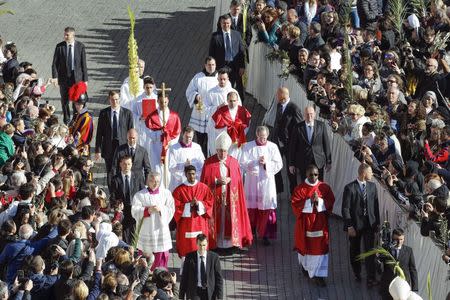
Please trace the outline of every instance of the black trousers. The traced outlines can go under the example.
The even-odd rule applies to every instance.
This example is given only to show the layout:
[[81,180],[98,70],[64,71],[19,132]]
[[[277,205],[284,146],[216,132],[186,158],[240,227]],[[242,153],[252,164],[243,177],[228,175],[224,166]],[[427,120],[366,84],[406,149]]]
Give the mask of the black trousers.
[[[70,88],[75,82],[74,76],[72,71],[72,76],[69,77],[66,82],[59,82],[60,89],[61,103],[63,114],[63,121],[66,125],[70,122],[71,118],[71,114],[69,106],[69,97],[68,92]],[[74,104],[72,104],[72,108],[74,112],[75,111]]]
[[[350,245],[350,259],[352,268],[355,275],[361,275],[361,261],[356,260],[357,256],[362,253],[361,250],[361,239],[363,243],[363,252],[366,252],[374,248],[375,238],[375,231],[370,226],[366,226],[366,228],[360,231],[357,231],[357,235],[354,237],[349,237]],[[367,275],[367,279],[374,280],[376,279],[376,271],[375,256],[373,255],[364,260],[366,268]]]
[[192,299],[199,300],[209,300],[208,296],[208,292],[207,289],[203,289],[199,287],[197,289],[197,296]]
[[109,190],[111,190],[112,174],[112,168],[118,169],[118,166],[113,166],[113,158],[116,150],[119,145],[119,141],[117,140],[112,140],[111,145],[112,149],[111,150],[111,156],[109,157],[104,157],[106,170],[107,176],[107,183]]
[[202,133],[195,131],[196,142],[200,145],[203,153],[205,157],[208,157],[207,152],[207,148],[208,138],[207,133]]

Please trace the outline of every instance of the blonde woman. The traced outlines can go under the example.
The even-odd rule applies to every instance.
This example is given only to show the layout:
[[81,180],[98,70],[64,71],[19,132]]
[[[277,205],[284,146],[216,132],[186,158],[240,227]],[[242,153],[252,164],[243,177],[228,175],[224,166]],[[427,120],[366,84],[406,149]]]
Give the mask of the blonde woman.
[[344,118],[344,124],[337,126],[336,122],[333,123],[333,127],[336,131],[338,127],[342,128],[344,135],[344,139],[349,142],[363,138],[362,128],[365,123],[371,122],[369,118],[365,116],[365,111],[364,107],[358,104],[351,104],[347,109],[347,116],[350,118]]

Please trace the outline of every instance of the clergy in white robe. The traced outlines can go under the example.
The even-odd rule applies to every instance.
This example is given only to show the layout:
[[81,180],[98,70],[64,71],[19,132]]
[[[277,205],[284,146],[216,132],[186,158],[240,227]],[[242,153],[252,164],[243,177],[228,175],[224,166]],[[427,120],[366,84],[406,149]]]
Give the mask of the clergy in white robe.
[[142,225],[138,234],[137,248],[143,251],[146,256],[153,254],[155,258],[150,270],[153,270],[158,267],[162,267],[167,269],[167,265],[169,256],[169,250],[172,249],[172,241],[169,226],[169,224],[173,217],[175,211],[174,200],[170,191],[161,187],[160,186],[161,175],[155,172],[151,172],[148,177],[147,183],[148,187],[136,193],[132,200],[132,215],[138,225],[142,221]]
[[[120,90],[121,102],[121,106],[129,109],[132,107],[130,107],[132,102],[136,97],[131,94],[130,90],[129,81],[129,77],[127,77],[123,82],[123,83]],[[137,94],[136,96],[140,95],[143,91],[143,80],[141,77],[143,74],[145,67],[145,63],[143,60],[139,59],[137,73],[138,71],[138,79],[139,83],[138,85],[139,89]]]
[[[209,137],[208,140],[208,155],[211,156],[216,153],[215,144],[215,139],[223,130],[216,131],[214,121],[210,118],[219,108],[228,104],[227,95],[231,92],[235,92],[238,96],[238,105],[242,107],[242,102],[240,97],[238,93],[231,85],[227,71],[222,69],[218,71],[218,85],[211,89],[207,94],[206,98],[204,102],[204,108],[208,117],[208,119],[206,131]],[[229,154],[236,158],[234,154],[232,148]]]
[[169,100],[167,96],[163,97],[160,92],[158,95],[158,109],[148,116],[146,121],[146,125],[150,130],[147,135],[147,145],[145,146],[150,152],[150,161],[151,169],[161,174],[162,178],[161,183],[163,187],[168,188],[170,178],[168,165],[170,160],[169,156],[169,147],[177,143],[178,141],[181,130],[181,122],[177,113],[170,110],[168,106]]
[[[157,95],[155,91],[155,83],[153,78],[147,75],[144,79],[143,84],[144,92],[139,95],[131,104],[130,110],[132,111],[134,120],[135,127],[139,134],[139,138],[138,141],[141,146],[146,147],[147,143],[147,135],[151,134],[150,129],[146,127],[145,121],[146,119],[144,115],[143,104],[143,99],[150,99],[147,101],[155,101],[152,104],[156,110],[157,104]],[[147,151],[149,155],[150,160],[150,153],[151,152]]]
[[206,100],[207,94],[210,90],[216,86],[218,82],[217,78],[216,63],[214,57],[208,56],[205,60],[204,69],[193,77],[186,90],[186,96],[189,106],[192,110],[189,126],[193,128],[196,132],[196,139],[202,148],[205,154],[207,149],[207,138],[206,129],[208,117],[204,104]]
[[266,245],[270,244],[268,239],[275,239],[277,230],[276,223],[277,194],[275,180],[275,174],[279,172],[283,166],[281,155],[277,145],[272,142],[268,141],[269,129],[265,126],[259,126],[256,130],[256,140],[247,143],[243,147],[240,159],[241,169],[245,175],[244,188],[247,203],[247,207],[251,225],[253,230],[256,230],[259,238],[263,238]]
[[200,145],[192,141],[194,134],[194,128],[188,126],[183,129],[182,137],[180,141],[169,148],[169,169],[171,177],[170,180],[169,190],[172,191],[188,179],[185,176],[185,166],[191,165],[195,167],[197,171],[196,174],[199,181],[205,158]]

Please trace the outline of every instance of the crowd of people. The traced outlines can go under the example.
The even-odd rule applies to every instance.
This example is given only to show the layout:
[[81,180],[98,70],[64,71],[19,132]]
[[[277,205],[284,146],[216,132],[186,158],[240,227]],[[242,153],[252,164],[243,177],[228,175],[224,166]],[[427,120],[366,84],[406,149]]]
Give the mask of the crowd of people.
[[[0,256],[1,269],[0,296],[6,299],[130,299],[214,299],[223,297],[223,280],[218,256],[239,252],[260,241],[268,247],[277,236],[277,196],[284,190],[291,194],[292,209],[296,219],[294,242],[302,272],[320,286],[325,286],[328,273],[329,232],[328,217],[332,214],[335,195],[322,178],[332,167],[331,149],[326,122],[349,143],[361,161],[357,179],[345,187],[342,209],[345,230],[349,236],[351,264],[356,280],[361,281],[361,266],[357,258],[362,240],[366,251],[372,248],[381,223],[376,189],[370,181],[373,174],[385,183],[402,206],[410,210],[410,217],[421,221],[421,234],[446,237],[442,224],[450,217],[448,153],[447,140],[450,136],[448,98],[450,92],[447,35],[450,23],[447,6],[442,0],[432,1],[422,16],[409,4],[407,18],[398,29],[388,2],[369,0],[345,1],[250,1],[249,7],[233,0],[228,14],[222,15],[212,36],[203,69],[193,77],[186,89],[186,100],[192,111],[188,126],[183,127],[177,113],[169,108],[170,88],[163,85],[158,89],[155,78],[145,73],[145,60],[139,59],[136,70],[139,90],[135,92],[130,77],[124,80],[120,91],[112,90],[108,93],[109,106],[100,111],[96,128],[88,108],[88,69],[84,44],[75,39],[75,28],[64,28],[64,41],[56,45],[52,66],[52,78],[43,83],[31,62],[19,62],[15,43],[4,44],[1,57],[3,82],[0,87],[0,165],[1,169]],[[277,108],[274,126],[257,125],[255,141],[246,141],[252,115],[246,108],[243,78],[252,41],[264,42],[276,51],[286,51],[290,61],[290,71],[305,88],[312,105],[300,111],[285,86],[276,91]],[[404,245],[404,231],[396,228],[385,246],[400,263],[412,290],[417,291],[417,274],[411,249]],[[44,98],[49,84],[60,86],[62,117]],[[176,254],[182,259],[179,289],[176,274],[169,272],[168,267],[174,229]],[[107,187],[105,191],[93,182],[92,166],[103,159],[106,167]],[[367,287],[377,285],[375,259],[366,259]],[[386,263],[381,292],[387,299],[386,288],[394,274]],[[288,188],[283,186],[282,171],[288,176]],[[443,255],[444,262],[450,262],[450,251]],[[95,132],[94,154],[90,147]],[[325,121],[317,120],[317,111]]]

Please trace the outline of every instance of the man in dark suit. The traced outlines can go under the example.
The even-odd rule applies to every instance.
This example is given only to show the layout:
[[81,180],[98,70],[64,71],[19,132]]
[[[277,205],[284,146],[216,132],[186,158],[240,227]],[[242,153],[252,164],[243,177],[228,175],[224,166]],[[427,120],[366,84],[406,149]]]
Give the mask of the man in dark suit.
[[245,71],[245,50],[241,35],[238,31],[231,29],[232,23],[231,15],[228,14],[221,16],[221,29],[214,33],[210,41],[209,51],[209,55],[216,59],[217,70],[226,66],[231,69],[230,76],[230,81],[233,86],[239,92],[241,99],[244,99],[244,93],[242,81],[242,76]]
[[120,164],[121,157],[126,156],[130,156],[132,159],[132,167],[131,171],[134,176],[134,174],[142,176],[145,179],[149,173],[151,168],[150,165],[148,153],[146,149],[137,143],[138,135],[137,130],[133,128],[128,131],[127,136],[127,143],[120,145],[116,150],[113,157],[112,169],[111,170],[113,176],[120,172]]
[[[392,243],[391,248],[387,249],[392,255],[399,263],[400,268],[403,270],[406,280],[410,285],[412,291],[418,291],[418,279],[414,256],[412,248],[404,245],[405,237],[404,232],[401,228],[393,229],[392,236]],[[389,284],[396,276],[393,269],[394,265],[386,264],[385,262],[382,277],[382,281],[380,287],[380,293],[383,300],[392,300],[392,298],[389,294]]]
[[99,115],[97,128],[95,150],[95,157],[96,161],[100,161],[100,156],[104,158],[105,162],[108,180],[108,186],[110,186],[111,180],[111,172],[114,154],[118,145],[127,143],[127,133],[129,129],[133,128],[133,117],[131,111],[120,106],[120,96],[118,91],[109,91],[109,97],[110,107],[101,110]]
[[[277,107],[277,112],[274,127],[273,142],[278,145],[281,154],[286,158],[286,162],[289,163],[288,153],[289,155],[289,145],[291,141],[293,127],[301,122],[302,118],[300,110],[296,104],[291,101],[290,102],[289,91],[286,87],[280,87],[277,91],[277,98],[278,102]],[[297,184],[296,176],[287,171],[290,187],[290,191],[293,191]],[[281,172],[276,174],[277,192],[283,192],[283,186]]]
[[135,229],[136,223],[131,213],[131,201],[134,195],[139,191],[145,188],[145,182],[142,173],[133,174],[132,169],[132,156],[125,155],[120,158],[120,172],[115,175],[112,179],[110,192],[112,201],[121,201],[123,204],[123,211],[124,217],[122,222],[123,226],[123,240],[130,245]]
[[[343,194],[342,213],[344,220],[344,231],[347,231],[350,243],[350,259],[352,268],[357,281],[361,281],[361,263],[355,259],[361,252],[361,239],[363,240],[364,248],[364,252],[368,251],[374,248],[375,234],[378,231],[380,222],[378,198],[376,184],[370,181],[373,174],[370,165],[363,163],[358,167],[358,176],[356,180],[351,182],[345,186]],[[365,260],[367,276],[367,284],[369,288],[377,284],[376,279],[375,257],[371,256]]]
[[[230,12],[229,14],[232,20],[231,29],[234,30],[238,31],[243,37],[244,33],[244,26],[242,10],[241,1],[237,0],[232,0],[230,4]],[[246,47],[249,47],[252,37],[252,31],[251,27],[250,22],[247,22],[246,25],[245,39]]]
[[289,143],[289,172],[292,174],[297,174],[297,185],[306,178],[306,168],[310,165],[317,165],[319,172],[319,180],[323,181],[323,172],[324,166],[328,172],[331,167],[331,149],[325,124],[321,121],[315,120],[316,114],[314,106],[307,106],[304,111],[304,116],[305,120],[297,124],[293,129],[291,136],[291,140]]
[[15,86],[19,65],[19,63],[17,59],[17,48],[15,44],[11,43],[6,45],[3,52],[4,52],[4,56],[7,60],[3,63],[2,70],[2,75],[4,83],[13,83]]
[[192,299],[206,300],[217,299],[222,299],[223,295],[223,280],[219,257],[215,252],[207,251],[208,241],[207,235],[200,234],[196,237],[198,250],[187,254],[184,261],[180,284],[179,299]]
[[66,125],[71,120],[70,115],[68,92],[69,88],[74,84],[80,81],[83,81],[87,83],[88,79],[85,48],[84,44],[78,41],[75,41],[75,29],[72,27],[67,27],[64,31],[64,41],[57,44],[53,57],[52,70],[53,83],[58,84],[60,88],[61,102],[63,113],[63,120]]

